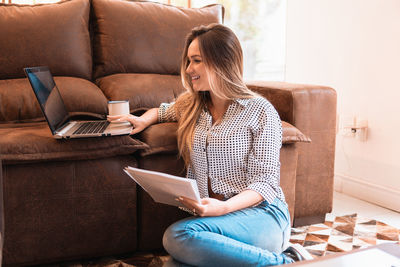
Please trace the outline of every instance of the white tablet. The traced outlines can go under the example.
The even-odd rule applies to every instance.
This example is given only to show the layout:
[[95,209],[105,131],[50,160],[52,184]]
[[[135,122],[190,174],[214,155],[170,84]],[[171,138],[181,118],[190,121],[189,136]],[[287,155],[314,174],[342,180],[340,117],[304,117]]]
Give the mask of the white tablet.
[[132,167],[127,167],[123,170],[137,183],[150,195],[155,202],[157,202],[180,207],[182,204],[175,199],[182,196],[195,200],[200,204],[200,196],[197,185],[196,180],[176,176],[159,172],[140,169]]

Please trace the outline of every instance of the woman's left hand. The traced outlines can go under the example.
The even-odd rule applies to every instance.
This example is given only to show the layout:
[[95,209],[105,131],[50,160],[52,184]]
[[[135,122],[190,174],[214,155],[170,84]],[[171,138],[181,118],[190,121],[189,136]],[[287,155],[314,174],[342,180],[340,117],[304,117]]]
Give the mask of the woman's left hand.
[[220,216],[228,213],[228,206],[226,202],[227,201],[221,201],[217,199],[211,198],[205,198],[201,199],[201,203],[200,204],[198,203],[194,200],[184,197],[179,197],[178,200],[189,209],[193,211],[196,214],[202,217],[211,216]]

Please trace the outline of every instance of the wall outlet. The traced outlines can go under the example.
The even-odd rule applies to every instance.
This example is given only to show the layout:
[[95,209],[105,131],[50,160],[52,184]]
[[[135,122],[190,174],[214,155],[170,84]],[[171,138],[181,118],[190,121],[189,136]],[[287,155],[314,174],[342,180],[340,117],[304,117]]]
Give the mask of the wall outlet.
[[346,115],[344,116],[340,116],[339,130],[339,134],[343,136],[352,137],[356,136],[355,135],[355,132],[351,131],[354,126],[355,128],[356,118],[355,116],[350,116]]
[[355,130],[356,131],[355,134],[356,139],[360,141],[365,141],[367,140],[368,122],[366,118],[360,117],[356,117]]
[[339,118],[339,129],[338,134],[343,136],[350,137],[355,137],[357,140],[362,141],[366,141],[367,139],[367,135],[368,123],[367,119],[359,116],[355,117],[357,116],[343,115],[345,116],[338,116]]

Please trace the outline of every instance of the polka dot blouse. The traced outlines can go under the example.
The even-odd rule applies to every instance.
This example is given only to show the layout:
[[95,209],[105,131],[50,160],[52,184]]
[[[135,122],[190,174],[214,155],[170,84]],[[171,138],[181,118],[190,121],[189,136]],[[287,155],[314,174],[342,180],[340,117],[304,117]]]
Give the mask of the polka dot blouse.
[[[211,114],[205,109],[201,114],[195,127],[194,138],[191,156],[191,164],[187,171],[187,178],[196,179],[201,198],[208,197],[208,178],[210,178],[212,191],[218,194],[222,194],[225,198],[229,198],[247,189],[253,190],[259,193],[264,199],[270,203],[277,197],[284,201],[284,195],[280,185],[280,163],[279,158],[282,139],[282,129],[280,117],[273,106],[265,98],[257,97],[249,99],[235,99],[229,106],[221,121],[213,126]],[[164,122],[177,121],[175,103],[161,103],[158,113],[158,122]]]

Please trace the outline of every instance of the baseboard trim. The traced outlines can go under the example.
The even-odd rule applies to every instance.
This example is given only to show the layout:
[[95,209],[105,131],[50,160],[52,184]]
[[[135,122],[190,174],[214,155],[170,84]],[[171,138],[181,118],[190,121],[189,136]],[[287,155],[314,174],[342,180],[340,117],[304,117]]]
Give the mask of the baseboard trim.
[[340,174],[335,174],[335,183],[334,190],[349,195],[368,202],[390,209],[396,211],[400,212],[400,190],[390,188],[380,185],[365,181],[359,178],[351,177],[346,175]]

